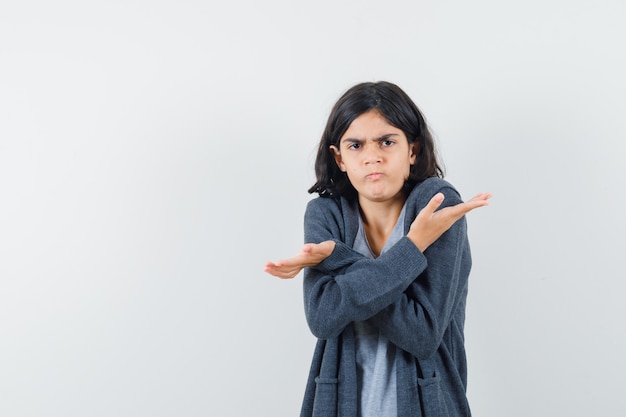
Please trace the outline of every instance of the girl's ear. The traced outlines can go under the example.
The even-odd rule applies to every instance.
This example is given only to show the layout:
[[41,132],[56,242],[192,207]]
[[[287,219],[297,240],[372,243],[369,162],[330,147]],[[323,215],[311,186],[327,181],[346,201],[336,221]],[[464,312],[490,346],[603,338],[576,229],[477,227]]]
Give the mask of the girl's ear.
[[334,158],[337,165],[342,172],[346,172],[345,165],[342,160],[341,154],[339,150],[336,146],[332,145],[330,145],[330,149],[333,153]]
[[409,153],[410,161],[410,165],[414,165],[416,161],[417,157],[419,153],[419,142],[414,142],[416,143],[410,144],[410,155]]

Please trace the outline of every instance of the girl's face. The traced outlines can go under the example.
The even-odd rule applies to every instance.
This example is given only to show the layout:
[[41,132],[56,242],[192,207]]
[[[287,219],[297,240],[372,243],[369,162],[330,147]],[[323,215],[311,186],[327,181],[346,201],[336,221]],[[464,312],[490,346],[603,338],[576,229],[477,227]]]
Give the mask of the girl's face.
[[410,145],[403,131],[389,124],[378,111],[372,110],[362,114],[354,120],[341,138],[338,146],[331,145],[330,147],[334,154],[336,162],[342,172],[346,173],[349,180],[358,193],[360,202],[364,199],[375,202],[383,202],[403,198],[401,191],[405,181],[408,177],[411,165],[415,163],[416,157],[414,146]]

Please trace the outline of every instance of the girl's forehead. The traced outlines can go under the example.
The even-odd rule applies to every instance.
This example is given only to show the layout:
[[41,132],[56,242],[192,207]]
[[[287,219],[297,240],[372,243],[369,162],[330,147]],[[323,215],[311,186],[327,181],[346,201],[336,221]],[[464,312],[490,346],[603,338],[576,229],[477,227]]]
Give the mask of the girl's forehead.
[[379,112],[375,110],[372,110],[360,115],[352,121],[348,128],[342,136],[341,139],[348,138],[360,139],[362,140],[379,138],[380,136],[392,134],[403,134],[402,130],[390,124],[384,116]]

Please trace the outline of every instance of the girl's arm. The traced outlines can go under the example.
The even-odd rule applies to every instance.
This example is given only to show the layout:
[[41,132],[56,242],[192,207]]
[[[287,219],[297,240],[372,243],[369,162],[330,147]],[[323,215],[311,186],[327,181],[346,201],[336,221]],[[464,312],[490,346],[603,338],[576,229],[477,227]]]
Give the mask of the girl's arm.
[[[487,201],[492,195],[488,193],[480,193],[468,201],[435,212],[436,208],[442,203],[444,197],[441,192],[433,197],[425,209],[421,211],[408,234],[408,236],[422,252],[455,222],[468,212],[478,207],[487,206]],[[331,255],[337,244],[343,245],[343,243],[330,240],[316,244],[310,243],[305,244],[296,256],[275,262],[267,262],[264,271],[279,278],[288,279],[295,277],[303,268],[317,266]]]
[[[491,194],[480,194],[466,203],[462,202],[455,189],[443,186],[439,191],[444,194],[447,207],[435,212],[442,199],[436,195],[420,212],[409,232],[419,230],[433,242],[423,254],[417,247],[423,243],[414,243],[407,236],[375,260],[361,258],[348,266],[331,272],[325,272],[317,268],[305,268],[304,280],[306,317],[312,332],[319,338],[328,338],[338,335],[350,321],[371,319],[386,337],[398,346],[418,357],[428,356],[437,349],[459,303],[464,300],[471,261],[464,218],[457,219],[474,208],[486,205]],[[314,236],[321,230],[330,231],[325,225],[329,223],[324,215],[320,220],[314,210],[307,215],[311,227],[305,227],[305,233]],[[343,244],[337,244],[331,258],[341,259],[338,253],[343,252],[346,257],[355,257],[355,251]]]
[[426,258],[407,237],[403,237],[400,241],[376,259],[372,260],[364,257],[345,245],[337,245],[332,255],[333,257],[343,250],[347,256],[359,255],[358,260],[333,272],[329,272],[313,267],[305,268],[303,282],[305,315],[311,331],[319,339],[327,339],[339,335],[350,322],[357,320],[366,320],[399,298],[411,283],[426,267]]
[[339,200],[324,198],[315,198],[307,204],[304,221],[304,238],[307,243],[319,243],[333,239],[336,243],[330,256],[317,266],[305,268],[303,277],[305,317],[312,333],[320,339],[327,339],[339,335],[346,325],[355,320],[366,320],[399,298],[410,284],[426,267],[426,258],[408,238],[404,237],[395,245],[375,260],[368,259],[344,243],[346,228],[353,229],[357,226],[356,218],[346,217],[356,215],[350,207],[342,206]]
[[[471,264],[471,255],[466,230],[466,222],[463,218],[458,221],[424,252],[428,263],[428,268],[410,284],[406,291],[396,300],[372,317],[369,322],[379,328],[382,334],[394,344],[418,358],[430,357],[438,348],[446,330],[449,326],[460,303],[464,303]],[[445,201],[449,204],[461,201],[459,197],[450,191],[444,191],[446,195]]]

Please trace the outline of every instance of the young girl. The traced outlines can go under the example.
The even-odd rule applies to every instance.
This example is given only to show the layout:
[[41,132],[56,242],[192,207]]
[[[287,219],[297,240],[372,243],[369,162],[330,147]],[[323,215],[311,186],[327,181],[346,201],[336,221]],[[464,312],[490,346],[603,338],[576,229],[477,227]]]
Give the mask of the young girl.
[[422,115],[411,99],[396,85],[386,82],[358,84],[346,91],[333,108],[320,142],[315,165],[317,181],[308,191],[320,195],[307,204],[304,223],[305,245],[296,257],[266,265],[265,271],[281,278],[293,277],[304,267],[304,302],[306,320],[317,341],[300,416],[394,417],[415,416],[471,416],[466,394],[467,370],[464,343],[464,319],[471,259],[464,214],[486,204],[491,195],[483,192],[464,204],[454,187],[442,179],[443,174],[436,157],[434,142]]

